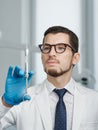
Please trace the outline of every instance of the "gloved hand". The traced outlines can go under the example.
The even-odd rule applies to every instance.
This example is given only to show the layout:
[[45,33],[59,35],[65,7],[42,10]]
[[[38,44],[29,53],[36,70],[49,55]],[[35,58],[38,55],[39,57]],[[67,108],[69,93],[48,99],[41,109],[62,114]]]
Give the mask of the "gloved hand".
[[[18,66],[16,66],[14,70],[13,66],[10,66],[8,72],[6,80],[5,88],[5,92],[3,96],[3,99],[7,104],[12,105],[16,105],[25,100],[30,100],[30,96],[28,94],[27,96],[26,89],[26,83],[25,72]],[[31,80],[31,79],[34,73],[32,72],[34,71],[30,71],[29,73],[28,80],[29,85]]]

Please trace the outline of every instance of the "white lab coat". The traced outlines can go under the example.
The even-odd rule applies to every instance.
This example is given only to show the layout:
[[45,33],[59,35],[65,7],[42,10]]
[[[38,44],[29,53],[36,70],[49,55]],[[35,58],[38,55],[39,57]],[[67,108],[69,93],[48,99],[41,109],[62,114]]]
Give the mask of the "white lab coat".
[[[22,103],[19,105],[12,107],[5,116],[2,117],[0,121],[0,130],[2,130],[7,127],[12,125],[16,125],[17,130],[53,130],[52,125],[51,113],[50,108],[48,93],[46,87],[46,82],[43,83],[37,86],[29,88],[29,93],[32,97],[32,100],[30,101],[26,101]],[[82,87],[74,81],[75,87],[74,104],[73,117],[72,130],[98,130],[98,92],[96,92],[87,88],[83,87]],[[5,108],[1,108],[0,115],[2,115],[3,109]],[[1,107],[3,107],[2,104]]]

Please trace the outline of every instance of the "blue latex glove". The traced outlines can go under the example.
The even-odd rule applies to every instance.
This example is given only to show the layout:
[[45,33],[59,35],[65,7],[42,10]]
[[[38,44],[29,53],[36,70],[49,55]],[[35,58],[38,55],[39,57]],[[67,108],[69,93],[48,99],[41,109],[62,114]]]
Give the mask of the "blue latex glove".
[[[8,72],[6,80],[5,88],[5,92],[3,96],[3,99],[7,104],[12,105],[16,105],[25,100],[30,100],[30,96],[28,94],[27,96],[26,89],[26,83],[25,72],[18,66],[16,66],[14,70],[13,66],[10,66]],[[30,71],[29,74],[28,78],[28,82],[29,84],[34,73],[32,72],[34,71]]]

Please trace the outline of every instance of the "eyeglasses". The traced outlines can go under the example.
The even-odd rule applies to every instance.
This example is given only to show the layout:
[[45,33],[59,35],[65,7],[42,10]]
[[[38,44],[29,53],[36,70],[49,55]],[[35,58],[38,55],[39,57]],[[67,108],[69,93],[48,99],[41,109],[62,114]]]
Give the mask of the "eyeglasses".
[[49,45],[51,44],[43,43],[45,44],[40,44],[39,47],[42,53],[48,54],[51,50],[53,46],[55,50],[55,52],[60,54],[64,52],[65,51],[67,47],[71,48],[71,49],[75,54],[76,51],[73,47],[65,43],[60,43],[53,45]]

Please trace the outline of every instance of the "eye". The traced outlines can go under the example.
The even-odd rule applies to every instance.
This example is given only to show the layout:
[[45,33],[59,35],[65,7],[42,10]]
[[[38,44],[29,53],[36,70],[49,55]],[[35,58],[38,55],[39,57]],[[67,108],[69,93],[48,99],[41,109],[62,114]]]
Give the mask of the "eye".
[[67,48],[63,45],[57,45],[57,49],[60,50],[65,50]]
[[43,46],[43,50],[49,50],[50,48],[50,46]]
[[44,53],[48,53],[50,51],[51,47],[47,45],[44,45],[42,49],[42,50]]
[[57,48],[60,50],[62,50],[66,48],[61,46]]

